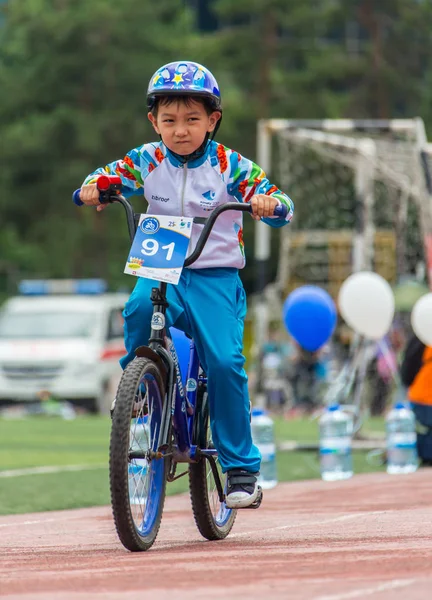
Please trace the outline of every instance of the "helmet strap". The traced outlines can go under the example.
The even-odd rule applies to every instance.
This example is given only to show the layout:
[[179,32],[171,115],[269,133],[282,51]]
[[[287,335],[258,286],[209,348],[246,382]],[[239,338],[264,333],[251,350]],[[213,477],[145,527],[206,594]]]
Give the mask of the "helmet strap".
[[209,140],[209,133],[207,133],[202,144],[197,148],[194,152],[187,155],[180,155],[170,150],[171,154],[182,164],[185,164],[191,161],[201,158],[206,152]]

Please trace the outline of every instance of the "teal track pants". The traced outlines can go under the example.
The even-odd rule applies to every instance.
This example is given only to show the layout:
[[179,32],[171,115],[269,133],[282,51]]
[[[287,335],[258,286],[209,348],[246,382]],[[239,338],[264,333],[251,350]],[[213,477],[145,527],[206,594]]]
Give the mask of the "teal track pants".
[[[178,285],[167,285],[167,297],[169,305],[166,315],[167,327],[174,326],[191,336],[194,340],[202,366],[207,375],[212,437],[218,453],[223,472],[235,468],[241,468],[251,472],[259,471],[261,457],[258,449],[252,442],[250,422],[250,408],[246,373],[244,369],[243,342],[244,320],[246,313],[246,297],[237,269],[229,268],[211,268],[207,269],[184,269]],[[158,283],[140,277],[124,309],[126,355],[120,362],[123,369],[134,357],[136,347],[148,344],[151,317],[153,308],[150,299],[151,288]]]

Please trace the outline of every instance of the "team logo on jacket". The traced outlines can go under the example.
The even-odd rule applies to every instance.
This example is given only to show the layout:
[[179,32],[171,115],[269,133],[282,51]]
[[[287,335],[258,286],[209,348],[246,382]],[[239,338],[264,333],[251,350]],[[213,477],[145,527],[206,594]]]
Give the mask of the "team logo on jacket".
[[159,229],[160,225],[158,219],[154,217],[146,217],[148,218],[144,218],[140,225],[142,232],[148,234],[152,234],[156,233]]
[[216,194],[214,191],[210,190],[202,194],[202,195],[205,199],[210,201],[215,199]]
[[208,191],[202,194],[203,199],[200,199],[200,207],[205,211],[211,211],[218,205],[218,201],[216,199],[216,194],[213,190],[208,190]]
[[166,203],[167,202],[170,200],[169,197],[164,197],[156,195],[152,195],[151,197],[154,201]]

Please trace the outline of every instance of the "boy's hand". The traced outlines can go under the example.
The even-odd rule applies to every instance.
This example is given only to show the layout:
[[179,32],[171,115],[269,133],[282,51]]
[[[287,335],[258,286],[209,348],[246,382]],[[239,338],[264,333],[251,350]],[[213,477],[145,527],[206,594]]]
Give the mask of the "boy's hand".
[[263,217],[270,217],[274,216],[274,211],[275,207],[279,205],[279,201],[274,197],[262,194],[258,194],[253,196],[251,200],[252,210],[252,218],[255,220],[259,220]]
[[100,204],[99,197],[100,197],[100,193],[98,189],[96,184],[89,184],[81,187],[80,195],[80,199],[85,205],[90,206],[97,206],[97,211],[103,211],[107,206],[107,204]]

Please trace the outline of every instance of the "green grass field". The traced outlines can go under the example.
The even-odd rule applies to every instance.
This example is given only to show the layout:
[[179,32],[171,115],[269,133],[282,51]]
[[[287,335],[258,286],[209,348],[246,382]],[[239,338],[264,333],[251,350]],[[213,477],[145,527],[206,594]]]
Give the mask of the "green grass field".
[[[108,455],[110,420],[104,417],[80,417],[69,422],[56,418],[34,417],[20,420],[0,420],[0,514],[13,514],[104,505],[109,503]],[[320,477],[317,452],[279,452],[277,457],[279,481],[289,481]],[[275,419],[276,441],[294,440],[300,442],[312,442],[317,440],[317,421]],[[36,474],[4,477],[5,471],[46,466],[58,466],[68,468],[75,466],[85,466],[84,470],[66,470],[55,473]],[[366,452],[354,452],[354,465],[356,474],[385,469],[368,461]],[[186,477],[167,485],[168,495],[187,490],[188,484]],[[363,431],[383,431],[384,425],[382,419],[372,419],[365,424]],[[177,472],[182,472],[183,468],[179,465]]]

